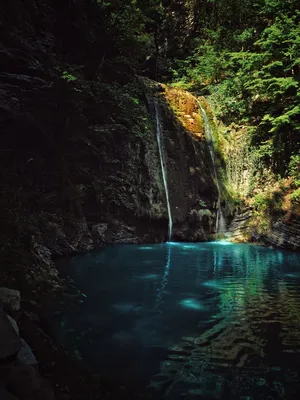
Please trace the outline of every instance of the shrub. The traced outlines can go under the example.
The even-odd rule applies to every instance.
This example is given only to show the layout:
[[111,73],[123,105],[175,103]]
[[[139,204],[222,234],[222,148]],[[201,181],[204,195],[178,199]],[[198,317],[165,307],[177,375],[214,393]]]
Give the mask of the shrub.
[[300,188],[296,189],[290,196],[290,198],[292,205],[293,206],[300,206]]

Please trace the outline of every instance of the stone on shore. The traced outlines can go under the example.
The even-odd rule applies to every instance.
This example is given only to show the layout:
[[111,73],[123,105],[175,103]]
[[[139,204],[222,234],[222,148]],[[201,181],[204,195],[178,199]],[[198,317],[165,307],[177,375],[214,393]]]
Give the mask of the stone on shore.
[[21,347],[21,340],[13,327],[11,323],[1,308],[0,311],[0,360],[3,361],[17,355]]
[[27,365],[28,366],[33,365],[33,366],[38,364],[37,360],[33,353],[31,349],[25,340],[21,338],[21,341],[22,345],[19,352],[17,356],[17,361],[18,359],[19,364]]
[[8,315],[6,315],[15,331],[19,336],[19,328],[16,321],[11,317]]

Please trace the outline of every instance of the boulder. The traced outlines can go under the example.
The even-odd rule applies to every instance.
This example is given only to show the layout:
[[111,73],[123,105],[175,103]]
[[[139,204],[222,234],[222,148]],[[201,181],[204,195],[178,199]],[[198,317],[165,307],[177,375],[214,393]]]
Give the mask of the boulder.
[[4,287],[0,287],[0,305],[2,308],[7,310],[11,312],[15,312],[20,310],[20,293],[18,290],[6,288]]
[[8,315],[6,315],[12,326],[17,334],[19,335],[19,328],[16,321],[11,317]]
[[25,340],[21,338],[21,342],[22,344],[19,352],[17,356],[17,359],[20,365],[26,365],[28,366],[33,365],[37,365],[38,363],[36,358],[33,353],[31,349]]
[[0,361],[3,361],[17,355],[21,347],[21,340],[13,327],[11,323],[1,308],[0,311]]
[[[30,347],[24,339],[20,338],[21,342],[21,347],[17,355],[17,360],[20,365],[37,365],[38,363]],[[15,332],[19,335],[19,328],[16,321],[11,317],[8,315],[6,315],[13,328]]]

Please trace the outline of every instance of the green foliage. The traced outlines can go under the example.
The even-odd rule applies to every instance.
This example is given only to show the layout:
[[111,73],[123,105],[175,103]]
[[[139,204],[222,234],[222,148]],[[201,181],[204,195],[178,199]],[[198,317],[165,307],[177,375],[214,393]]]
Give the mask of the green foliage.
[[[261,172],[266,168],[283,177],[289,174],[294,177],[295,185],[299,181],[291,170],[292,161],[300,149],[299,133],[300,129],[300,56],[300,14],[298,0],[213,0],[174,2],[165,3],[158,0],[90,0],[85,7],[85,12],[89,11],[89,29],[85,34],[88,53],[94,55],[89,75],[92,79],[97,75],[102,78],[102,69],[111,72],[111,95],[115,97],[120,105],[120,113],[126,122],[130,113],[136,122],[136,126],[140,126],[141,95],[117,87],[118,77],[135,71],[142,74],[152,69],[156,77],[161,62],[172,77],[172,84],[176,87],[193,90],[199,95],[208,96],[218,118],[228,125],[233,123],[249,127],[250,146],[256,172]],[[60,72],[62,79],[70,84],[78,79],[77,72],[66,64],[66,70]],[[116,61],[120,64],[120,72],[113,74]],[[193,29],[188,26],[191,16],[195,17],[192,23]],[[180,42],[178,37],[185,37],[184,41]],[[89,71],[89,66],[84,65],[84,70]]]
[[254,204],[253,204],[257,211],[267,213],[265,214],[272,213],[273,213],[277,211],[281,211],[282,204],[283,198],[283,192],[279,191],[265,191],[265,192],[258,194],[254,197]]
[[215,21],[212,16],[203,16],[201,34],[191,42],[192,49],[186,60],[177,60],[174,65],[177,66],[174,81],[192,85],[193,89],[206,95],[209,94],[217,116],[228,124],[234,123],[252,126],[251,143],[256,167],[262,171],[265,165],[281,176],[286,176],[289,171],[289,166],[292,155],[300,151],[299,133],[300,129],[300,58],[300,14],[298,1],[291,0],[242,1],[238,8],[235,1],[221,1],[214,2],[219,20]]
[[78,78],[74,75],[67,71],[64,71],[61,76],[61,80],[62,79],[68,82],[72,82],[77,80]]
[[274,145],[273,141],[269,139],[269,140],[263,142],[252,150],[252,154],[255,162],[258,163],[262,161],[265,163],[269,163],[268,162],[271,158],[274,152]]
[[139,99],[135,98],[130,99],[134,102],[132,103],[139,105],[137,104],[141,104],[140,103]]
[[291,202],[293,206],[300,206],[300,188],[299,188],[293,192],[290,197]]
[[116,54],[126,57],[132,63],[143,61],[148,57],[155,52],[155,34],[163,19],[163,8],[160,1],[156,0],[147,1],[143,0],[115,0],[110,2],[98,0],[98,4],[100,8],[102,16],[102,23],[105,28],[105,33],[108,39],[107,42],[112,48],[108,51],[115,50]]
[[267,208],[269,201],[269,199],[264,195],[266,194],[259,194],[255,196],[254,201],[254,205],[258,210],[262,210]]
[[289,173],[292,178],[294,178],[294,182],[296,186],[300,186],[300,155],[298,154],[292,156],[289,165]]
[[200,200],[199,202],[199,206],[202,208],[207,208],[207,206],[205,202],[206,201]]

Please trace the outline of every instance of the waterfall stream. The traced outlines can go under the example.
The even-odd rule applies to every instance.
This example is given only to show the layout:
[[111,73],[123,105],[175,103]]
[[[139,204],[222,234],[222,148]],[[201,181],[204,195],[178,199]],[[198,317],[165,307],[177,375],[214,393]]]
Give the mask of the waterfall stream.
[[167,207],[169,221],[168,230],[168,239],[169,243],[171,241],[172,233],[172,218],[170,204],[169,199],[169,195],[167,181],[166,164],[165,159],[165,155],[163,143],[163,139],[162,126],[160,118],[159,110],[158,105],[156,100],[154,100],[155,111],[156,119],[156,133],[160,159],[162,174],[165,192],[166,195]]
[[218,192],[218,204],[216,224],[216,232],[219,234],[224,234],[226,231],[226,220],[222,209],[221,200],[221,191],[219,177],[218,173],[214,148],[213,137],[212,131],[210,126],[207,114],[205,110],[202,106],[200,101],[198,99],[197,101],[200,108],[204,124],[204,128],[205,134],[209,149],[212,161],[214,175],[216,180],[216,184]]

